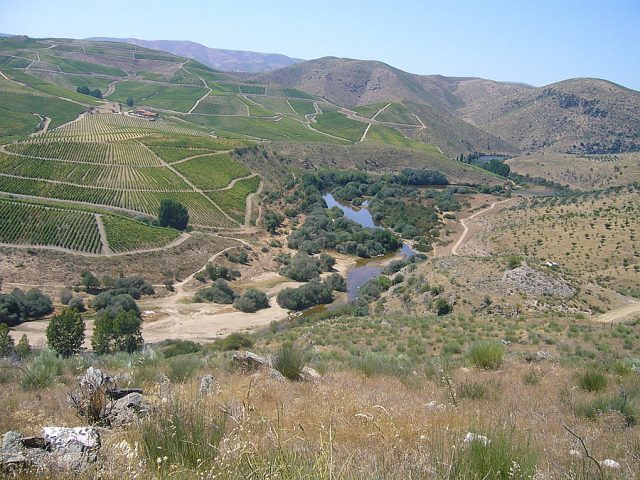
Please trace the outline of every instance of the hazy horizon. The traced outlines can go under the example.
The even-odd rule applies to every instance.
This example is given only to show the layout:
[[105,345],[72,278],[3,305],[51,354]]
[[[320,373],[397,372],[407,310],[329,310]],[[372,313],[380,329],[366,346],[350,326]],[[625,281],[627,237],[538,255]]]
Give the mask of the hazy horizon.
[[52,5],[41,1],[24,2],[0,0],[3,15],[0,19],[0,32],[38,37],[60,37],[73,38],[106,37],[190,41],[214,48],[283,54],[294,58],[311,59],[329,56],[381,61],[408,72],[424,75],[435,74],[460,77],[476,77],[541,86],[570,78],[585,77],[601,78],[640,91],[640,56],[629,54],[630,48],[640,43],[640,5],[632,1],[613,1],[605,5],[595,1],[566,1],[561,5],[547,0],[514,8],[510,3],[495,0],[472,2],[464,6],[442,5],[435,2],[398,1],[392,5],[382,2],[338,2],[334,0],[311,5],[281,0],[259,8],[245,0],[216,2],[213,6],[203,6],[194,0],[185,0],[179,4],[163,0],[148,4],[113,0],[106,18],[118,19],[113,22],[101,21],[91,10],[79,9],[76,3],[68,1],[55,2],[55,10],[41,13]]

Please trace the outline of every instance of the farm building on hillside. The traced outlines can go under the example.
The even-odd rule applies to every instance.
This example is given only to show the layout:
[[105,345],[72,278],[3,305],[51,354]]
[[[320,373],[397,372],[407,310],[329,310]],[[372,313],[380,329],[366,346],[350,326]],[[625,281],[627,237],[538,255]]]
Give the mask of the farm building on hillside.
[[142,118],[152,121],[156,120],[158,118],[158,114],[155,112],[149,110],[143,109],[137,109],[130,113],[136,116]]

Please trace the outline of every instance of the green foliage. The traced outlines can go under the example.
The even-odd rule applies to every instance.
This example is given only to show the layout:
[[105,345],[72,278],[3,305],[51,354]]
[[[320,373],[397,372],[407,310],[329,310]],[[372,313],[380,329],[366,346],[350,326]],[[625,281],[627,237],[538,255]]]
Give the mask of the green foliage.
[[497,369],[502,365],[504,352],[504,348],[500,343],[493,341],[486,341],[474,344],[469,351],[469,358],[472,364],[473,365],[479,368],[486,369]]
[[14,350],[14,341],[9,332],[9,328],[5,323],[0,323],[0,358],[9,356]]
[[183,399],[176,395],[171,398],[149,416],[137,424],[136,433],[142,447],[149,468],[163,477],[178,469],[189,477],[185,472],[209,471],[213,468],[218,451],[218,446],[225,433],[226,415],[220,412],[209,412],[201,399]]
[[179,339],[174,340],[170,339],[162,342],[158,345],[165,358],[194,353],[198,352],[202,350],[202,346],[196,342]]
[[199,303],[207,301],[222,304],[232,304],[236,297],[235,293],[223,279],[217,279],[211,287],[203,288],[197,291],[194,297],[194,302]]
[[143,340],[141,333],[141,320],[136,310],[131,309],[129,310],[118,310],[116,313],[108,310],[102,310],[98,315],[95,321],[93,335],[91,341],[93,350],[98,354],[106,354],[120,351],[132,353],[142,348]]
[[423,169],[415,169],[407,168],[400,171],[402,172],[394,177],[395,182],[405,185],[424,186],[431,185],[446,185],[449,183],[445,175],[438,171]]
[[282,266],[280,270],[280,274],[295,281],[302,282],[306,282],[319,276],[321,270],[320,261],[304,252],[298,252],[293,256],[288,264]]
[[120,252],[161,247],[177,239],[180,235],[174,229],[157,227],[138,221],[113,215],[103,215],[102,219],[105,229],[107,240],[112,251],[116,252]]
[[135,102],[134,103],[134,99],[132,97],[128,97],[126,100],[126,105],[129,107],[133,107]]
[[210,280],[214,281],[219,279],[230,281],[234,280],[240,276],[240,272],[237,270],[228,269],[230,268],[223,266],[216,266],[210,263],[205,266],[205,271]]
[[607,385],[607,378],[605,374],[595,368],[592,367],[585,370],[578,375],[578,384],[580,388],[586,391],[593,392],[597,392],[601,391],[605,389]]
[[53,350],[47,349],[42,349],[31,364],[26,370],[21,380],[21,386],[27,390],[31,390],[47,388],[53,385],[56,378],[62,374],[64,363]]
[[324,279],[324,283],[332,289],[332,290],[340,292],[347,292],[347,283],[345,279],[338,273],[334,273]]
[[507,164],[497,159],[491,159],[490,161],[483,165],[484,169],[491,172],[503,177],[508,177],[510,172],[510,166]]
[[443,298],[438,298],[435,303],[435,307],[436,313],[439,316],[447,315],[453,311],[453,307],[448,301]]
[[352,362],[352,366],[363,373],[366,377],[385,376],[400,377],[405,376],[411,373],[412,369],[411,363],[407,357],[402,355],[392,355],[385,352],[366,352],[365,355],[354,358]]
[[[15,352],[19,359],[23,360],[29,356],[31,352],[31,347],[29,343],[28,338],[24,333],[18,342],[15,347]],[[2,342],[0,337],[0,346]],[[1,324],[0,327],[1,330]],[[1,333],[0,336],[1,338]]]
[[444,469],[445,478],[453,479],[480,480],[490,479],[499,480],[528,480],[533,478],[536,471],[537,455],[528,441],[521,441],[512,431],[497,431],[486,434],[490,442],[485,445],[482,441],[474,441],[460,448],[452,449],[445,447],[443,451],[438,452],[438,456],[443,459],[443,463],[437,462],[438,467]]
[[160,204],[160,208],[158,216],[158,222],[161,227],[170,227],[179,230],[185,230],[189,221],[189,216],[187,208],[184,205],[177,201],[172,199],[163,199]]
[[321,282],[316,278],[297,288],[286,288],[279,292],[276,298],[278,304],[283,308],[296,311],[303,310],[317,304],[327,304],[334,300],[331,286],[324,282]]
[[217,350],[228,351],[232,351],[244,349],[251,349],[254,345],[254,341],[251,337],[246,334],[241,333],[237,332],[234,332],[224,338],[217,340],[213,343],[213,348]]
[[86,86],[80,86],[76,88],[76,90],[77,92],[84,95],[89,95],[91,94],[91,90]]
[[593,420],[599,416],[608,412],[617,412],[623,416],[628,426],[633,426],[637,424],[639,415],[637,400],[637,396],[632,396],[626,390],[622,390],[617,394],[598,397],[594,399],[575,403],[574,408],[576,415]]
[[482,400],[488,397],[489,390],[485,384],[473,381],[464,382],[459,385],[456,390],[458,398],[464,398],[474,400]]
[[299,380],[306,362],[304,353],[300,349],[289,343],[285,343],[281,347],[274,357],[273,362],[273,367],[278,371],[286,378],[294,381]]
[[284,218],[283,216],[276,212],[270,210],[266,210],[263,215],[263,226],[269,233],[274,234],[277,230]]
[[70,308],[65,308],[58,314],[53,317],[46,328],[47,345],[59,355],[65,358],[71,357],[81,351],[85,336],[85,323],[82,317],[78,311]]
[[253,313],[262,309],[269,308],[269,301],[266,294],[256,289],[251,288],[248,289],[234,301],[233,306],[239,310],[246,313]]
[[178,356],[174,356],[169,358],[166,363],[167,367],[166,374],[169,380],[174,383],[184,383],[189,380],[192,379],[197,371],[202,366],[200,359],[193,355],[180,355]]
[[510,270],[517,268],[521,265],[522,261],[521,257],[516,255],[512,255],[507,258],[507,268]]

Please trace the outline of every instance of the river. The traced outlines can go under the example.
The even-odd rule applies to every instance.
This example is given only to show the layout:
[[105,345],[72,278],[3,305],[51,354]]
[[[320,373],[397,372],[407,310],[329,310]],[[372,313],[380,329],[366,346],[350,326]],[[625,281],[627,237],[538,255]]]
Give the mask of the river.
[[[349,269],[346,277],[348,300],[349,303],[357,298],[359,288],[368,281],[380,275],[385,266],[394,260],[399,260],[414,256],[415,253],[408,244],[403,242],[402,247],[396,252],[378,258],[358,259],[355,266]],[[357,209],[339,202],[334,198],[332,194],[328,193],[322,196],[329,208],[336,207],[342,210],[345,216],[366,228],[383,228],[375,223],[374,219],[367,207],[367,202],[364,202],[361,207]]]

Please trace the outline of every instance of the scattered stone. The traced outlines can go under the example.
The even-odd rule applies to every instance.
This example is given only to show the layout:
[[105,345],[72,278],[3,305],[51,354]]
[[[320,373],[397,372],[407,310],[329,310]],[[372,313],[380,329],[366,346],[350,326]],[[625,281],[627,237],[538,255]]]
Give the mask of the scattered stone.
[[507,346],[511,345],[511,341],[509,341],[505,339],[501,339],[501,343],[506,346]]
[[470,444],[474,442],[478,442],[482,443],[485,447],[491,444],[491,440],[490,440],[485,436],[478,434],[470,432],[468,432],[465,437],[464,439],[464,443],[466,444]]
[[269,363],[267,359],[263,357],[248,351],[239,351],[233,353],[232,358],[233,363],[238,367],[244,370],[255,370],[264,367],[269,366]]
[[524,293],[534,295],[547,295],[565,297],[570,297],[576,294],[575,289],[562,280],[545,273],[533,269],[527,265],[523,265],[514,269],[505,271],[502,277],[502,282],[506,288],[513,287]]
[[84,376],[79,379],[79,385],[89,387],[93,391],[104,389],[105,391],[116,387],[115,381],[113,377],[97,368],[90,366],[87,370]]
[[83,452],[91,450],[95,450],[99,448],[101,444],[100,435],[97,429],[90,427],[76,427],[72,428],[64,427],[44,427],[43,432],[43,437],[45,441],[49,443],[53,451],[70,453]]
[[542,350],[538,350],[535,354],[529,353],[525,354],[524,359],[529,362],[538,362],[551,359],[551,355],[548,351],[544,350],[540,349]]
[[211,374],[207,374],[202,377],[200,382],[199,393],[202,395],[207,395],[215,393],[217,389],[217,383],[214,378]]
[[621,467],[620,463],[617,462],[611,459],[605,459],[600,462],[601,466],[613,469],[620,469]]
[[110,406],[109,424],[112,426],[121,426],[131,423],[135,418],[149,413],[150,408],[141,393],[133,392],[125,396],[112,402]]
[[569,455],[581,458],[582,457],[582,453],[580,451],[573,449],[569,451]]

